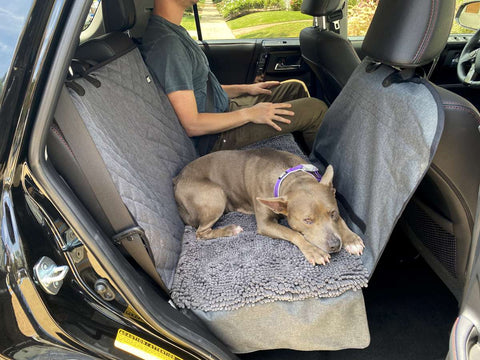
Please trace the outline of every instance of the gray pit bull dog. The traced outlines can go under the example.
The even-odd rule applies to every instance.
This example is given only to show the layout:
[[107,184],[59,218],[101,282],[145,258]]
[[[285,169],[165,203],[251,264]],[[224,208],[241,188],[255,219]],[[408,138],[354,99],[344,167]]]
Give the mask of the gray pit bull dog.
[[[270,149],[257,149],[253,150],[232,150],[215,152],[199,158],[186,166],[174,180],[175,196],[181,217],[185,223],[196,228],[197,239],[209,239],[236,235],[242,231],[241,227],[234,225],[213,229],[211,228],[225,212],[236,211],[249,214],[255,213],[258,233],[273,238],[288,240],[299,248],[310,263],[326,265],[330,258],[329,253],[337,252],[343,247],[351,254],[359,255],[363,253],[364,244],[360,237],[350,230],[339,214],[333,183],[333,169],[330,165],[319,182],[320,175],[315,173],[316,168],[309,164],[301,165],[304,161],[299,157],[287,152]],[[280,216],[285,216],[290,228],[279,224],[278,220]]]

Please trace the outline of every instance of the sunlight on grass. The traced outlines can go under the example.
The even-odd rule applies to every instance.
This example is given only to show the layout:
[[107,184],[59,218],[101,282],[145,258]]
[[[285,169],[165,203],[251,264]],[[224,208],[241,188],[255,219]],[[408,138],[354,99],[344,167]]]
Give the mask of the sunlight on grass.
[[181,26],[185,28],[187,30],[196,30],[194,15],[191,15],[185,14],[182,19],[181,24]]
[[311,25],[311,21],[305,21],[287,24],[269,26],[265,28],[247,33],[243,34],[237,36],[237,38],[270,38],[293,37],[298,37],[300,32],[302,29]]
[[312,23],[312,17],[308,15],[303,14],[299,11],[263,11],[265,12],[252,13],[233,20],[227,22],[228,26],[233,30],[259,25],[300,20],[310,20]]

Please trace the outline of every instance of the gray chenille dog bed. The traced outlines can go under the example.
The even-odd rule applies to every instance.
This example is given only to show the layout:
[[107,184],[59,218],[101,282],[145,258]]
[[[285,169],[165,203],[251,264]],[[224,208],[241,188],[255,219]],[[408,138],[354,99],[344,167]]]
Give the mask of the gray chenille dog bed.
[[[187,225],[183,239],[183,248],[179,260],[172,288],[171,296],[178,307],[206,311],[216,311],[235,310],[245,307],[279,301],[295,301],[313,298],[327,298],[336,297],[349,290],[356,290],[367,286],[368,273],[358,256],[350,255],[344,250],[332,255],[330,263],[325,266],[312,266],[297,247],[288,241],[271,238],[257,234],[257,228],[254,215],[247,215],[239,213],[230,213],[223,216],[215,226],[224,226],[230,224],[239,225],[245,230],[237,236],[206,240],[196,240],[195,229]],[[301,157],[306,158],[290,134],[260,142],[247,148],[258,148],[269,147],[289,151]]]
[[336,297],[349,290],[356,290],[367,286],[368,273],[358,256],[350,255],[344,250],[332,255],[330,263],[325,266],[312,266],[297,247],[288,241],[269,238],[256,233],[256,224],[254,215],[247,215],[239,213],[230,213],[223,216],[215,226],[234,224],[241,225],[245,231],[236,236],[207,240],[196,240],[195,228],[187,227],[183,239],[183,248],[172,289],[172,298],[179,307],[207,311],[234,310],[247,306],[278,301],[294,301],[315,298]]

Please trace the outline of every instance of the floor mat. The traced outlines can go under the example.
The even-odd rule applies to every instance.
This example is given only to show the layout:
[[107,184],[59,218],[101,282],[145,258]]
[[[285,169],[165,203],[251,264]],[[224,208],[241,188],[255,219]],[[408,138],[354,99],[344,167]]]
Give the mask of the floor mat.
[[364,290],[364,294],[371,335],[371,343],[368,348],[361,350],[345,350],[333,352],[299,352],[287,350],[278,350],[253,353],[240,356],[244,360],[274,359],[279,360],[289,359],[310,360],[345,360],[349,359],[368,360],[444,359],[448,349],[449,334],[458,312],[457,302],[445,286],[416,252],[402,233],[396,230],[371,279],[368,288]]

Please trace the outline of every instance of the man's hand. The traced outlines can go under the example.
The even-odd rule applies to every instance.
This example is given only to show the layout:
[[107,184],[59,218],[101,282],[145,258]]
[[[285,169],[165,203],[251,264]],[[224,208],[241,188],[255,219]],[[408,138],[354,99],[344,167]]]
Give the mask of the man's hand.
[[291,123],[291,120],[285,118],[279,115],[293,116],[295,112],[288,110],[284,110],[291,107],[291,104],[287,103],[259,103],[249,108],[241,109],[246,115],[248,121],[253,123],[260,124],[264,124],[268,125],[279,131],[283,129],[274,122],[279,122],[289,124]]
[[260,82],[247,85],[247,94],[255,96],[255,95],[259,95],[264,94],[269,95],[273,92],[269,88],[275,87],[280,85],[280,81],[268,81],[264,82]]

